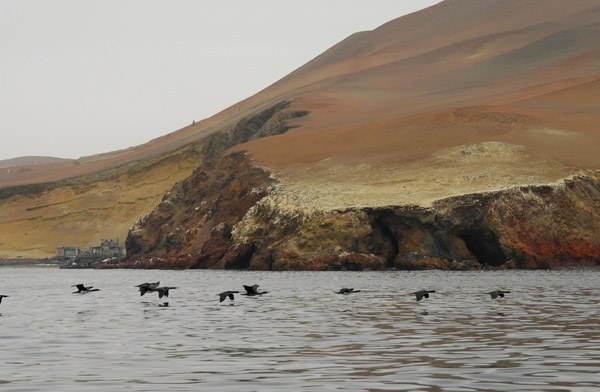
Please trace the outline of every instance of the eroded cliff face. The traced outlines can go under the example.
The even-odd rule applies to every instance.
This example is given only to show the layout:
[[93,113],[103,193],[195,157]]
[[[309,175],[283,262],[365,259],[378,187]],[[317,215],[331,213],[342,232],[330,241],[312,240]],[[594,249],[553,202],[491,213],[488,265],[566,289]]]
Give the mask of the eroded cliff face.
[[[231,246],[225,258],[244,257],[249,268],[266,269],[355,269],[348,260],[359,255],[365,258],[358,268],[377,269],[393,267],[401,269],[419,269],[430,268],[455,269],[497,267],[502,268],[547,268],[570,264],[597,264],[600,260],[600,177],[596,172],[577,176],[553,185],[520,187],[496,192],[458,196],[435,202],[432,207],[401,206],[325,211],[296,209],[277,200],[277,194],[270,195],[260,200],[233,229]],[[250,255],[248,249],[254,250]]]
[[126,242],[128,253],[139,256],[148,255],[161,257],[178,254],[211,254],[211,259],[219,260],[230,242],[231,229],[257,201],[265,196],[269,185],[272,181],[267,172],[252,165],[242,152],[222,157],[213,168],[206,164],[200,167],[187,179],[178,183],[151,212],[139,219],[130,231]]
[[128,253],[134,255],[126,266],[169,268],[216,268],[274,270],[381,270],[389,268],[407,269],[550,268],[564,265],[596,264],[600,263],[600,172],[589,172],[549,185],[522,186],[493,192],[469,194],[442,199],[427,207],[409,205],[339,209],[308,208],[290,196],[284,186],[263,169],[256,167],[244,153],[233,153],[197,169],[191,177],[178,184],[151,213],[139,220],[130,232],[127,242]]
[[[268,193],[269,187],[275,182],[267,171],[252,164],[244,153],[222,154],[227,148],[254,138],[280,134],[289,130],[288,120],[307,113],[287,110],[287,102],[282,102],[251,117],[243,119],[230,129],[214,133],[201,141],[202,158],[199,167],[186,179],[177,183],[163,198],[153,211],[141,217],[130,230],[126,241],[127,251],[130,261],[121,265],[130,266],[152,266],[157,259],[156,266],[178,268],[193,266],[212,267],[223,267],[223,258],[231,242],[231,228],[242,219],[246,212]],[[140,257],[144,262],[140,264]]]

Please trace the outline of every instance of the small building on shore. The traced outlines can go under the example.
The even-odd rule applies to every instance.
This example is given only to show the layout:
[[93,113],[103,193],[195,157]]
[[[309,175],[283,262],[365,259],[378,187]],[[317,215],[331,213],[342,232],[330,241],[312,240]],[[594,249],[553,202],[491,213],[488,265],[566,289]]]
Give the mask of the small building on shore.
[[87,255],[92,255],[106,257],[124,257],[126,254],[126,249],[124,246],[120,246],[118,238],[116,240],[108,239],[102,239],[100,246],[91,246],[87,248],[75,246],[65,246],[56,248],[56,256],[59,257],[69,258]]
[[90,247],[90,253],[96,255],[100,255],[108,257],[122,257],[126,255],[126,250],[124,246],[119,246],[118,237],[116,241],[109,239],[102,239],[100,246],[96,246]]
[[61,247],[57,247],[56,250],[56,256],[59,257],[66,257],[64,258],[75,257],[81,255],[83,252],[81,247],[73,246],[65,246]]

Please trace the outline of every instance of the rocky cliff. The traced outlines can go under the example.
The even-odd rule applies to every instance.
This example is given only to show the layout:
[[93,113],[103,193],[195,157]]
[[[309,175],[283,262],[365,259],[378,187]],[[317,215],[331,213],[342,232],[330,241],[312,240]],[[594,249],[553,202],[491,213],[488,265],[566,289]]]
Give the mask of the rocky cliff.
[[[600,264],[600,173],[594,172],[576,176],[550,185],[517,187],[502,191],[458,196],[436,201],[431,207],[409,206],[390,206],[328,210],[308,209],[298,204],[290,203],[281,185],[264,170],[256,167],[241,153],[224,156],[215,171],[197,170],[191,178],[178,184],[151,213],[139,220],[130,232],[127,242],[129,254],[134,255],[127,266],[190,268],[223,268],[273,270],[353,270],[397,268],[402,269],[531,268],[549,268],[565,265]],[[155,256],[142,259],[145,254]]]
[[[319,210],[306,211],[280,202],[277,195],[270,195],[260,200],[232,230],[232,242],[225,259],[243,259],[247,268],[268,269],[380,269],[392,267],[403,269],[423,269],[430,268],[453,269],[497,267],[502,268],[546,268],[572,264],[598,264],[600,257],[600,177],[598,172],[577,176],[551,185],[518,187],[495,192],[463,195],[437,201],[429,208],[414,206],[394,206],[325,211]],[[363,262],[356,264],[352,262],[360,257]]]
[[241,120],[234,127],[214,133],[201,141],[202,157],[200,166],[186,179],[177,183],[163,198],[151,213],[142,216],[130,230],[126,241],[127,251],[130,259],[150,254],[154,257],[177,256],[177,260],[169,262],[172,267],[189,266],[192,262],[192,254],[194,254],[194,264],[214,266],[221,261],[230,244],[232,227],[260,200],[267,195],[273,180],[268,172],[254,165],[243,153],[222,154],[229,147],[256,138],[284,133],[290,128],[288,120],[303,116],[308,113],[287,110],[289,103],[283,102],[262,111],[255,115]]

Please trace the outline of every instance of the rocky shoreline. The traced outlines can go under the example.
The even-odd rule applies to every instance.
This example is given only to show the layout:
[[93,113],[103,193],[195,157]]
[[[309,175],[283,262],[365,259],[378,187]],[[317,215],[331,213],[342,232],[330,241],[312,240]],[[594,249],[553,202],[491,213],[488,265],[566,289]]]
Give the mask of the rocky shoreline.
[[26,258],[28,259],[0,259],[0,266],[24,266],[47,265],[59,265],[63,262],[52,258],[38,259],[32,259]]
[[153,212],[139,220],[130,232],[127,240],[128,260],[105,264],[101,268],[207,268],[269,270],[374,270],[399,269],[408,270],[431,269],[455,270],[476,269],[554,268],[575,265],[599,265],[600,259],[600,174],[596,172],[577,175],[554,184],[516,187],[499,191],[464,195],[438,200],[429,207],[413,206],[389,206],[332,210],[307,209],[303,206],[286,202],[276,180],[265,171],[253,165],[244,154],[236,153],[225,156],[213,170],[199,170],[191,177],[176,186]]

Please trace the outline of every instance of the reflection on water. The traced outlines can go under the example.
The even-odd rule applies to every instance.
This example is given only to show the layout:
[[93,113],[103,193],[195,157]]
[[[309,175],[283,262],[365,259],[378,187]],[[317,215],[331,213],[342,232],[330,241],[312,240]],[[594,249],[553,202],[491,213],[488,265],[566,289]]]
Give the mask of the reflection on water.
[[[312,391],[329,390],[368,391],[459,391],[482,390],[525,391],[591,391],[600,389],[600,331],[598,327],[600,298],[599,271],[389,272],[342,273],[336,272],[126,271],[61,270],[48,268],[4,268],[0,268],[0,294],[11,295],[0,303],[1,391],[93,390],[156,391],[160,390],[255,391]],[[134,284],[157,281],[179,287],[169,296],[167,308],[154,292],[141,297]],[[233,302],[219,303],[218,292],[242,289],[242,284],[259,284],[270,293],[259,297],[237,296]],[[81,295],[71,293],[71,284],[93,285],[102,291]],[[438,291],[417,303],[411,292],[425,288]],[[488,291],[502,288],[512,291],[503,299],[491,300]],[[347,295],[334,294],[342,287],[352,287],[363,292]]]

